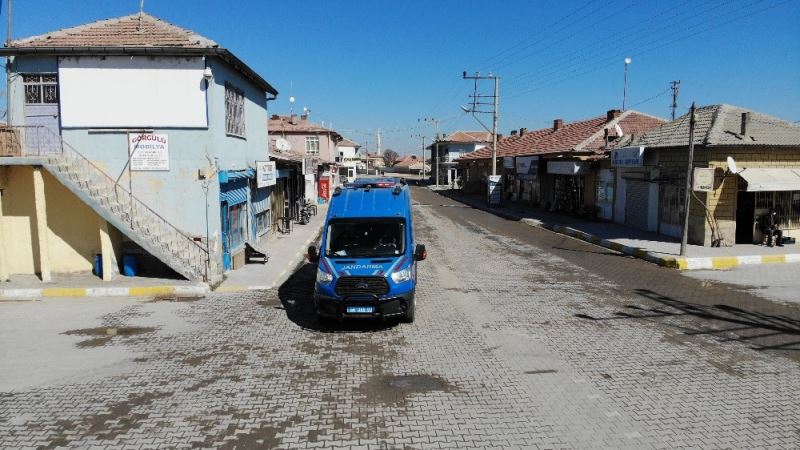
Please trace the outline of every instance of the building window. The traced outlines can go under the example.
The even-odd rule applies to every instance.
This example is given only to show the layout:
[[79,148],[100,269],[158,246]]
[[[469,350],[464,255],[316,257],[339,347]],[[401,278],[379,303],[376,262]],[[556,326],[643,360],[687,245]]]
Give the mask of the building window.
[[244,138],[245,136],[245,113],[244,96],[243,91],[225,82],[225,97],[226,119],[226,134]]
[[255,219],[256,231],[257,235],[260,236],[269,231],[271,227],[271,210],[267,210],[262,212],[255,215]]
[[22,74],[25,96],[25,104],[58,104],[58,93],[57,76],[54,74]]
[[320,144],[318,136],[309,136],[305,138],[306,154],[312,154],[316,155],[319,154],[319,150]]
[[769,209],[774,209],[780,221],[781,228],[800,228],[800,191],[780,191],[778,192],[756,192],[756,211],[761,210],[766,213]]
[[228,218],[229,222],[228,233],[228,248],[232,251],[244,243],[246,236],[246,205],[245,203],[234,205],[229,207]]

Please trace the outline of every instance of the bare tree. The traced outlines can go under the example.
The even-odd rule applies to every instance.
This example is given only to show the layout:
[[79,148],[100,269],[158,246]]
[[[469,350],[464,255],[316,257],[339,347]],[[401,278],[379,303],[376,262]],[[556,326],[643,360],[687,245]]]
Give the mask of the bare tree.
[[382,158],[386,168],[393,167],[396,162],[399,155],[398,153],[391,149],[387,149],[382,153]]

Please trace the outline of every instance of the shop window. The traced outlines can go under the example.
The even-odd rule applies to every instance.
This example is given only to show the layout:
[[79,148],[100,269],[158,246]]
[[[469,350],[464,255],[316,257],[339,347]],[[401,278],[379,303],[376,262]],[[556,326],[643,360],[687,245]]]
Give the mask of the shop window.
[[266,210],[255,215],[255,222],[257,235],[262,235],[270,230],[271,226],[271,210]]
[[235,249],[243,244],[247,236],[246,229],[246,204],[237,204],[239,205],[230,206],[228,212],[228,219],[229,223],[228,232],[228,248],[232,250]]
[[782,228],[800,228],[800,191],[783,191],[779,192],[756,192],[756,210],[765,212],[771,209],[775,210],[779,219]]

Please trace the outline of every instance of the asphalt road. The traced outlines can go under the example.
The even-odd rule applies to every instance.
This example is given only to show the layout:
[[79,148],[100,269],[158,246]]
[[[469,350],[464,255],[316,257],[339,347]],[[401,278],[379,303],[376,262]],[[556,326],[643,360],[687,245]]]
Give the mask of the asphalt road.
[[[74,312],[52,302],[0,304],[0,343],[8,343],[7,325],[35,314],[39,325],[28,336],[24,326],[14,326],[15,342],[39,339],[60,357],[27,360],[33,374],[74,359],[87,365],[0,392],[0,447],[147,447],[420,448],[682,448],[797,448],[800,444],[800,319],[797,305],[772,303],[743,290],[699,280],[566,237],[469,208],[426,190],[415,188],[417,240],[427,245],[429,259],[419,264],[417,320],[414,324],[360,322],[322,326],[313,315],[310,296],[315,268],[306,264],[278,290],[216,295],[190,302],[130,302],[98,308],[91,303]],[[94,352],[107,352],[109,364],[101,365]],[[16,365],[14,358],[3,358],[1,364]]]

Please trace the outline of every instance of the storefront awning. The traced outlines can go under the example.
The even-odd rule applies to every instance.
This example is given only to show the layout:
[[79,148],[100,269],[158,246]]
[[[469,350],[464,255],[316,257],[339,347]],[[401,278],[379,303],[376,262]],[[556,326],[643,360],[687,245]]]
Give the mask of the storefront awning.
[[747,168],[738,173],[747,183],[747,192],[772,191],[800,191],[800,169],[782,168]]

